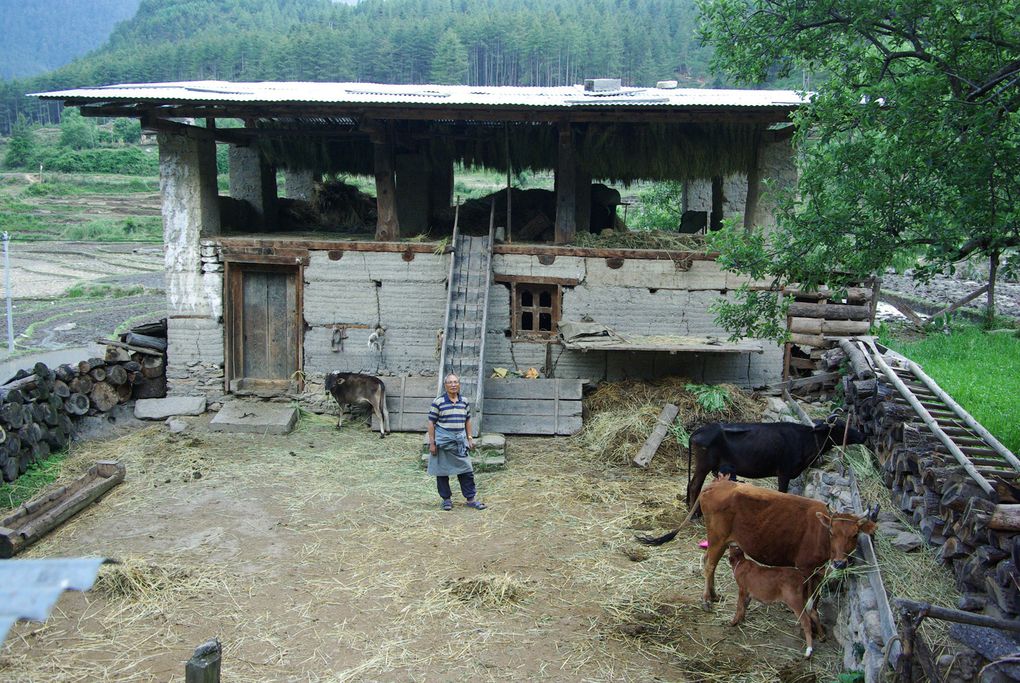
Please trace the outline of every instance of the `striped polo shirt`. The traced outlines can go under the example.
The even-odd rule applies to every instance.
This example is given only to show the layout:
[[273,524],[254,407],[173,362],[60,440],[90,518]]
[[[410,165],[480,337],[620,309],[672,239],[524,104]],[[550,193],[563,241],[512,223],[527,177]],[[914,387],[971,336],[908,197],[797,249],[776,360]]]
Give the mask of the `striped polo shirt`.
[[438,426],[451,431],[464,430],[469,408],[468,404],[461,395],[454,402],[445,392],[431,402],[428,419]]

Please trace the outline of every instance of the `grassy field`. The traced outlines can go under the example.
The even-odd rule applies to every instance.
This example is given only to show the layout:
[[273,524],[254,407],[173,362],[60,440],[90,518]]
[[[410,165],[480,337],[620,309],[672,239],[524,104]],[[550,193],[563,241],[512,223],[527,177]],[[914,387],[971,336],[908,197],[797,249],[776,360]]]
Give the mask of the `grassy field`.
[[932,333],[922,339],[907,340],[895,337],[886,329],[880,336],[882,343],[914,360],[959,403],[1014,453],[1020,452],[1020,393],[1020,338],[1010,333],[988,333],[973,325],[960,325],[953,328],[950,334]]
[[9,232],[14,240],[137,241],[161,242],[162,226],[159,207],[159,183],[157,178],[98,174],[40,174],[8,172],[0,175],[0,228]]

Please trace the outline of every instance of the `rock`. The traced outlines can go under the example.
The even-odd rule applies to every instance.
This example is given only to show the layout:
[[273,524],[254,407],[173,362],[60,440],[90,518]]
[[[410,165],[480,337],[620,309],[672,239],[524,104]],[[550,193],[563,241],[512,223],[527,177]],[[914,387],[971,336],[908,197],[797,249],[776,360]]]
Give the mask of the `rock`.
[[891,539],[892,546],[897,549],[907,553],[912,552],[920,548],[924,543],[923,539],[917,534],[913,532],[901,532]]
[[504,436],[500,434],[482,434],[476,442],[476,446],[479,448],[486,448],[501,449],[505,448],[506,441]]
[[973,593],[965,593],[959,598],[957,606],[959,610],[974,612],[979,612],[983,610],[987,603],[987,596],[983,594]]
[[171,417],[172,418],[167,419],[166,424],[168,431],[173,434],[178,434],[187,430],[188,423],[183,420]]
[[895,521],[879,521],[877,529],[877,533],[887,536],[894,537],[901,533],[909,531],[902,523]]
[[770,396],[766,398],[767,404],[767,410],[780,415],[789,413],[789,409],[785,401],[778,397]]
[[206,398],[202,396],[179,396],[174,397],[147,399],[138,399],[135,404],[134,414],[138,419],[159,420],[178,415],[200,415],[206,411]]

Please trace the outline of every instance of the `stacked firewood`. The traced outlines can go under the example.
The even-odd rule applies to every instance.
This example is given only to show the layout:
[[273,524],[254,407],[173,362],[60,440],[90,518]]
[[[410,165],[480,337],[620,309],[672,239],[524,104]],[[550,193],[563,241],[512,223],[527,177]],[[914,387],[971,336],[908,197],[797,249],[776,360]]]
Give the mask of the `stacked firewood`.
[[849,287],[842,298],[836,299],[834,293],[824,288],[814,291],[808,291],[788,288],[782,293],[790,299],[787,315],[787,323],[790,339],[785,348],[785,376],[789,378],[804,377],[821,369],[821,360],[826,351],[838,345],[839,338],[867,334],[874,319],[877,285],[873,283],[867,287]]
[[0,467],[4,481],[13,481],[33,463],[66,447],[74,431],[76,418],[108,412],[116,405],[132,399],[132,386],[145,380],[144,367],[131,359],[121,361],[93,358],[51,369],[45,363],[36,363],[31,371],[21,370],[7,383],[0,388]]
[[[996,490],[988,495],[946,449],[909,406],[902,401],[897,391],[874,373],[862,354],[856,359],[851,349],[850,360],[851,373],[842,379],[846,404],[852,410],[859,428],[864,431],[882,467],[885,481],[900,509],[911,516],[914,524],[929,543],[940,546],[939,558],[954,574],[958,588],[964,595],[959,608],[973,610],[989,609],[1008,617],[1020,616],[1020,590],[1018,586],[1020,553],[1020,490],[1003,480],[995,481]],[[835,360],[835,353],[829,353],[826,359]]]

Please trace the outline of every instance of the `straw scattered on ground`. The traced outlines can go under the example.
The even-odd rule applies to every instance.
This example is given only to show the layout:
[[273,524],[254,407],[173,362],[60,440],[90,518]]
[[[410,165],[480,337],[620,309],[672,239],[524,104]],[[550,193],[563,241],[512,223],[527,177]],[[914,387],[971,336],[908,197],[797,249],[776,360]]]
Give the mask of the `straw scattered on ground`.
[[458,497],[453,512],[440,512],[433,482],[420,468],[421,435],[394,434],[383,440],[355,419],[338,432],[332,418],[305,415],[289,436],[208,434],[197,419],[191,431],[174,437],[158,426],[111,441],[77,446],[69,459],[80,464],[111,458],[124,460],[128,479],[105,497],[28,551],[28,557],[102,555],[123,561],[104,570],[95,591],[65,594],[46,624],[18,624],[0,652],[0,681],[182,681],[183,663],[200,642],[217,635],[224,644],[224,677],[249,681],[411,680],[436,677],[518,681],[781,680],[785,667],[817,673],[819,680],[833,680],[841,657],[832,643],[805,664],[795,618],[785,608],[754,606],[742,627],[729,628],[735,593],[727,568],[719,569],[718,582],[725,599],[712,614],[701,611],[700,525],[692,525],[667,547],[650,549],[635,543],[634,534],[647,525],[670,526],[687,512],[677,500],[683,482],[659,472],[607,466],[568,438],[510,438],[507,470],[476,476],[488,511],[466,509]]

